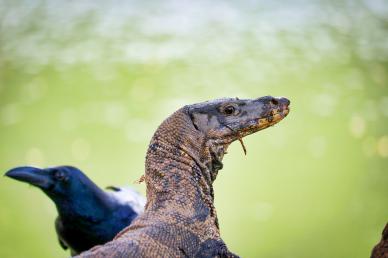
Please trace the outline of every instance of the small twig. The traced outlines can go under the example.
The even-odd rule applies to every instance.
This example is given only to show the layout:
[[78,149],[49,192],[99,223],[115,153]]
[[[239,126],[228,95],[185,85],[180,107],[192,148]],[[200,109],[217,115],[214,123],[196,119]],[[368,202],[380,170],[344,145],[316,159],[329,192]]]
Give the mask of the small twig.
[[228,128],[235,134],[236,134],[239,141],[240,142],[243,149],[245,156],[247,153],[247,151],[242,139],[242,138],[239,132],[235,131],[234,129],[227,125],[224,125]]
[[145,178],[144,173],[139,179],[134,181],[134,184],[139,184],[145,181]]
[[241,137],[240,138],[240,135],[238,139],[241,144],[242,147],[245,155],[247,154],[247,151],[245,146]]

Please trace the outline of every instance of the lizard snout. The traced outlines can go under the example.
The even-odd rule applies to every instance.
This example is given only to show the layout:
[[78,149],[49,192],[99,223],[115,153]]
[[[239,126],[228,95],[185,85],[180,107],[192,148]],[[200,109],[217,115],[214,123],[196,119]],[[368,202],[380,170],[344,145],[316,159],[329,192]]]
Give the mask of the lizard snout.
[[289,106],[290,104],[290,100],[284,97],[281,97],[277,98],[279,105],[285,108]]
[[273,106],[277,106],[284,109],[288,107],[290,104],[290,100],[284,97],[270,97],[269,103],[270,102]]
[[285,116],[289,113],[289,110],[290,100],[284,97],[276,97],[278,98],[273,97],[272,98],[270,101],[270,102],[275,109],[272,109],[271,111],[271,115],[272,115],[278,112],[282,115]]

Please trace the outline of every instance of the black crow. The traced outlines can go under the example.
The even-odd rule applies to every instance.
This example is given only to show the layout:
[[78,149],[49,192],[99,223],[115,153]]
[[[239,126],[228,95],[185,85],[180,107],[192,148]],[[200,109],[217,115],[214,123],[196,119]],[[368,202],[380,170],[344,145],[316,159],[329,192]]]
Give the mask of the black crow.
[[94,183],[81,171],[75,167],[67,166],[62,166],[43,169],[25,166],[11,169],[5,175],[17,180],[28,183],[41,189],[55,204],[58,212],[58,216],[55,222],[55,226],[60,245],[65,249],[69,248],[73,256],[91,248],[96,245],[103,244],[113,239],[117,233],[129,225],[139,214],[143,212],[145,202],[145,198],[135,191],[129,188],[108,187],[111,191],[104,191]]

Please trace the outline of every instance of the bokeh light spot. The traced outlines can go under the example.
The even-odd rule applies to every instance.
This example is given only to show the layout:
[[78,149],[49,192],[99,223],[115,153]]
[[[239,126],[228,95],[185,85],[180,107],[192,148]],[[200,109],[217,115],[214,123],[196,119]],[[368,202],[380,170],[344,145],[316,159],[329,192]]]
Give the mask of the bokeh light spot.
[[59,117],[59,119],[60,127],[65,130],[73,130],[77,127],[78,121],[77,123],[77,118],[78,116],[76,111],[72,109],[66,109],[62,111]]
[[317,136],[313,138],[312,138],[309,143],[309,149],[312,156],[316,158],[320,158],[324,156],[326,152],[327,147],[327,143],[326,139],[322,136]]
[[352,68],[346,76],[346,82],[349,89],[355,90],[359,90],[363,89],[363,77],[359,69],[353,68]]
[[141,142],[146,141],[151,137],[153,132],[151,128],[153,127],[151,126],[144,121],[139,119],[132,119],[126,123],[125,127],[125,131],[127,139],[132,142]]
[[146,79],[137,79],[133,84],[133,85],[130,90],[129,94],[131,98],[132,99],[133,99],[140,102],[145,101],[147,101],[153,98],[154,93],[150,86],[152,83],[153,82]]
[[90,146],[88,142],[85,139],[79,138],[75,140],[74,141],[71,146],[71,151],[74,158],[81,161],[85,160],[89,157],[90,153]]
[[366,130],[366,124],[364,118],[358,115],[353,115],[350,122],[350,131],[353,136],[357,138],[361,138],[364,134]]
[[370,136],[363,141],[363,150],[364,154],[368,157],[375,156],[377,147],[376,149],[377,142],[375,138]]
[[46,91],[46,84],[43,82],[45,81],[39,80],[38,79],[29,83],[24,86],[22,94],[23,94],[23,101],[28,102],[32,102],[37,101],[43,97]]
[[381,117],[379,110],[378,103],[375,99],[369,99],[367,100],[366,100],[362,109],[362,115],[365,120],[374,121],[375,121]]
[[384,135],[386,136],[383,136],[378,140],[377,149],[379,155],[384,158],[388,158],[388,136]]
[[322,93],[312,98],[312,110],[317,114],[321,116],[326,117],[332,115],[335,109],[337,102],[336,97],[331,94],[326,93]]
[[7,105],[1,109],[1,116],[0,116],[2,124],[8,126],[6,125],[10,125],[15,124],[19,122],[21,118],[21,114],[19,106],[16,104],[9,104]]
[[104,106],[104,117],[105,123],[111,126],[116,127],[120,127],[125,122],[126,114],[126,110],[125,106],[120,103],[110,103]]
[[387,117],[388,117],[388,96],[384,96],[381,100],[380,102],[380,106],[382,114]]
[[43,152],[38,148],[32,148],[28,150],[26,154],[26,163],[29,165],[40,167],[42,167],[43,166],[45,162],[45,158]]

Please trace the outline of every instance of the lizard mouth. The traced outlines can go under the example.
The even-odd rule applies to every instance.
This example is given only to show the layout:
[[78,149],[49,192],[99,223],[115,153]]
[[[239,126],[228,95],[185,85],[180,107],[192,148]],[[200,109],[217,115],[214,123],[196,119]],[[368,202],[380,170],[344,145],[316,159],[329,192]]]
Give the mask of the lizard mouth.
[[290,110],[289,106],[289,102],[286,102],[288,103],[278,105],[278,107],[276,108],[271,109],[268,116],[260,119],[258,121],[259,127],[261,123],[263,126],[268,125],[266,126],[271,126],[279,122],[283,119],[288,115]]
[[248,132],[252,130],[252,128],[256,128],[255,132],[256,131],[262,130],[268,127],[272,126],[276,124],[285,118],[289,113],[290,109],[288,105],[286,107],[285,105],[278,108],[274,109],[271,110],[267,116],[259,118],[254,121],[253,120],[252,126],[249,127],[245,130],[243,130]]
[[270,115],[264,118],[258,119],[258,123],[259,129],[263,129],[276,124],[286,117],[289,113],[289,107],[287,106],[282,108],[276,109],[274,109],[270,111]]
[[274,108],[270,110],[269,115],[266,116],[261,118],[256,119],[253,121],[251,121],[251,125],[247,127],[237,134],[237,138],[240,142],[244,152],[246,156],[247,152],[247,151],[242,139],[244,137],[255,132],[265,129],[276,124],[285,118],[289,113],[290,108],[289,107],[289,101],[287,104],[279,105],[278,108]]

